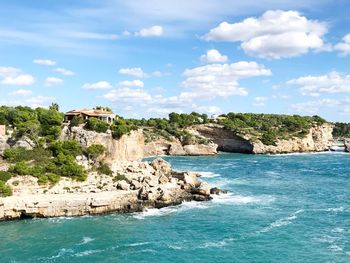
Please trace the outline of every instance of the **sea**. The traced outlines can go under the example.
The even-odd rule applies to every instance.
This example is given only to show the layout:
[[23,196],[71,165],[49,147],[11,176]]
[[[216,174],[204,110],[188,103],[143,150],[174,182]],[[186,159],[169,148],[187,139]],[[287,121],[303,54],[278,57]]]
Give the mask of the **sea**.
[[26,220],[5,222],[0,222],[0,262],[26,262],[30,263],[39,262],[180,262],[199,263],[214,262],[305,262],[315,263],[338,262],[350,263],[350,154],[336,153],[268,155],[221,154],[209,157],[169,157],[165,159],[171,163],[174,169],[181,171],[186,170],[196,171],[202,174],[201,180],[208,182],[212,185],[229,191],[229,193],[215,197],[209,202],[187,202],[177,206],[160,209],[150,209],[141,213]]

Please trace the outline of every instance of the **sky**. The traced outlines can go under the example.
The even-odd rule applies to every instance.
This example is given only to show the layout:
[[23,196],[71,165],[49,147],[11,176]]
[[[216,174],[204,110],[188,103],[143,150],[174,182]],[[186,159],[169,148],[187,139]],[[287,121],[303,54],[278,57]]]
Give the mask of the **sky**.
[[134,118],[165,117],[171,112],[188,113],[194,111],[210,115],[231,112],[278,113],[284,114],[319,115],[330,121],[350,122],[350,15],[350,3],[346,0],[259,0],[234,1],[230,0],[147,0],[93,0],[0,0],[0,105],[26,105],[32,107],[46,107],[53,102],[59,103],[61,111],[98,106],[109,106],[118,115]]

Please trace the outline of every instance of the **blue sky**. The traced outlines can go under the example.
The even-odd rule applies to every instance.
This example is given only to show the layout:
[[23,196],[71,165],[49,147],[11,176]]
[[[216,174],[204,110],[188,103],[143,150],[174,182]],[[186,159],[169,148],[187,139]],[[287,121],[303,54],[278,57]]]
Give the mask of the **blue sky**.
[[349,122],[350,108],[350,6],[347,0],[290,1],[264,0],[258,1],[170,0],[129,1],[107,0],[96,1],[88,0],[33,1],[1,0],[0,8],[0,104],[9,105],[47,106],[56,101],[63,111],[100,105],[110,106],[117,114],[129,117],[165,116],[170,112],[204,112],[210,114],[230,112],[255,112],[312,115],[317,114],[329,120]]

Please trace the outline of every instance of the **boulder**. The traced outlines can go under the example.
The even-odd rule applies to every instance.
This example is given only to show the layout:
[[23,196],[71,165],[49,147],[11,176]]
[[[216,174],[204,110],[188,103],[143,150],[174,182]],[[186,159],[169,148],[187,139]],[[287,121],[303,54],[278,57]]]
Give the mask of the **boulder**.
[[182,145],[180,144],[182,143],[172,143],[170,146],[168,154],[170,155],[179,156],[183,156],[187,155],[187,154]]
[[157,158],[151,162],[151,166],[153,167],[156,172],[156,175],[164,175],[169,176],[171,173],[171,165],[167,162],[164,160],[160,158]]
[[206,182],[202,182],[198,188],[192,188],[191,193],[194,194],[205,196],[210,196],[210,190],[211,192],[210,185]]
[[225,190],[223,190],[219,188],[215,187],[210,189],[210,194],[220,195],[221,194],[225,194],[228,192]]
[[135,180],[132,180],[131,183],[131,188],[135,190],[139,189],[143,186],[142,185],[139,181]]
[[117,189],[124,190],[128,190],[126,191],[130,190],[130,185],[124,180],[120,180],[122,181],[119,181],[117,185]]
[[218,145],[214,143],[209,143],[211,144],[201,144],[185,145],[183,148],[185,152],[185,155],[197,156],[200,155],[213,155],[217,154],[217,151]]

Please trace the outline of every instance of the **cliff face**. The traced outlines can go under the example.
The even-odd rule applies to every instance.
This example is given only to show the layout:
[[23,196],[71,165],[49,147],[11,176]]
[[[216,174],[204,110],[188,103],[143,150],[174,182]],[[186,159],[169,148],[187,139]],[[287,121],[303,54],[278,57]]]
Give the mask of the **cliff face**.
[[324,125],[312,127],[306,137],[302,138],[294,138],[287,140],[278,140],[275,146],[270,146],[264,145],[260,142],[254,143],[253,153],[260,154],[264,154],[269,153],[273,154],[280,153],[307,152],[313,152],[328,151],[334,140],[332,135],[333,127],[331,124],[322,124]]
[[144,144],[144,138],[141,130],[132,131],[127,135],[123,135],[119,140],[115,140],[110,133],[96,133],[98,132],[84,130],[83,128],[77,127],[73,127],[70,129],[66,126],[62,129],[61,140],[70,139],[74,139],[78,141],[83,147],[87,147],[93,144],[99,144],[103,145],[106,149],[106,154],[104,160],[109,163],[120,161],[128,161],[141,160],[144,156],[143,152]]
[[179,140],[169,141],[162,139],[158,139],[158,140],[145,144],[144,151],[144,157],[168,155],[181,156],[188,156],[209,155],[213,155],[217,154],[217,144],[213,143],[205,144],[199,144],[187,145],[183,146]]
[[221,126],[216,124],[203,124],[201,125],[197,125],[192,127],[188,129],[188,132],[198,136],[204,137],[213,141],[217,146],[217,150],[226,152],[247,153],[253,153],[253,145],[250,141],[246,139],[236,135],[231,131],[225,129]]
[[296,138],[296,137],[286,140],[278,140],[275,145],[265,145],[259,141],[252,141],[247,138],[245,138],[235,135],[232,131],[226,130],[221,126],[213,124],[209,124],[193,126],[189,131],[194,134],[202,136],[212,140],[218,145],[218,150],[228,152],[230,152],[264,154],[269,153],[273,154],[282,153],[305,152],[312,152],[327,151],[333,142],[333,135],[332,137],[333,126],[327,123],[320,126],[312,127],[306,137],[302,138]]

